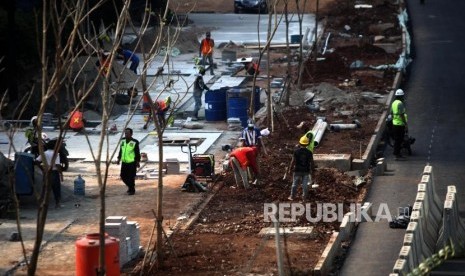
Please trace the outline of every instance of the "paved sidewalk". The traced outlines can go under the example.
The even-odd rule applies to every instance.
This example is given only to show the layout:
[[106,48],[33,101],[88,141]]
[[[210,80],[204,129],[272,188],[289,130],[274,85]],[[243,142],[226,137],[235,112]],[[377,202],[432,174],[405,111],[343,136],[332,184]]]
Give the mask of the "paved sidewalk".
[[[384,219],[379,222],[372,222],[360,223],[340,274],[350,276],[355,275],[362,276],[385,275],[389,275],[392,271],[395,261],[398,257],[399,252],[402,245],[405,229],[391,229],[388,222]],[[405,161],[394,161],[393,158],[388,158],[388,170],[385,175],[376,177],[373,182],[368,195],[366,201],[373,203],[373,216],[377,212],[379,204],[386,203],[389,208],[391,215],[397,216],[397,207],[401,207],[412,205],[414,201],[414,196],[417,190],[417,185],[420,181],[424,166],[427,165],[421,161],[415,161],[414,156]],[[403,165],[408,161],[408,166]]]

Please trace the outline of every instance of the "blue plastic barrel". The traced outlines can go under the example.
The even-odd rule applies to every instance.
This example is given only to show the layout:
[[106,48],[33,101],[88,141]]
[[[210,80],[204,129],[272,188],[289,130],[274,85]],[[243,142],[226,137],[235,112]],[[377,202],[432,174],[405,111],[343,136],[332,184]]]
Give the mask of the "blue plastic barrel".
[[301,43],[303,36],[304,35],[291,35],[290,38],[290,43],[293,44],[297,44]]
[[226,120],[227,110],[226,98],[227,94],[225,89],[216,89],[218,90],[207,91],[205,95],[205,117],[206,121],[222,121]]
[[29,153],[17,152],[15,155],[15,189],[17,195],[30,195],[33,193],[34,175],[34,155]]
[[244,97],[230,97],[228,100],[228,108],[227,117],[230,118],[239,118],[243,127],[247,127],[248,113],[248,99]]

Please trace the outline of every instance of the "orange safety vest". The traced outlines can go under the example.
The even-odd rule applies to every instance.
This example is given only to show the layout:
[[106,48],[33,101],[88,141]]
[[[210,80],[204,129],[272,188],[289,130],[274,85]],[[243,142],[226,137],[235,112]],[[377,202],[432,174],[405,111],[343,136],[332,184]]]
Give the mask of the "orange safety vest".
[[159,111],[162,111],[166,109],[166,105],[165,101],[161,100],[158,100],[157,103],[158,103],[158,107]]
[[80,129],[84,127],[83,117],[83,113],[79,111],[76,110],[75,112],[72,112],[71,117],[69,124],[70,124],[70,128],[75,129]]
[[213,53],[213,46],[214,48],[213,40],[209,39],[204,39],[202,40],[201,51],[203,55],[209,55]]

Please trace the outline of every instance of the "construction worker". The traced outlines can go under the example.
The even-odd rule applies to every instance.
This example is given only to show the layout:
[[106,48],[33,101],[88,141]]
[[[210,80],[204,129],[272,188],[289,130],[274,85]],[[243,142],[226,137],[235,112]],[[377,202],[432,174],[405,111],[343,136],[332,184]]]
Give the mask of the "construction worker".
[[407,117],[406,111],[404,103],[404,91],[401,89],[397,89],[395,92],[395,99],[391,105],[392,123],[392,133],[394,141],[394,154],[397,160],[404,157],[401,154],[401,150],[402,144],[404,140],[405,133],[408,132]]
[[293,182],[290,195],[287,200],[294,200],[299,182],[301,182],[303,193],[302,200],[306,200],[308,193],[308,183],[312,183],[312,176],[314,172],[314,164],[313,155],[307,148],[310,141],[306,136],[302,136],[299,141],[299,147],[295,150],[289,169],[290,171],[293,166],[294,170]]
[[83,116],[83,114],[81,111],[77,110],[73,111],[71,109],[70,116],[69,126],[73,131],[78,132],[84,129],[84,124],[86,121]]
[[111,56],[109,52],[104,52],[102,49],[98,54],[98,59],[96,63],[96,65],[99,69],[100,74],[104,77],[105,77],[110,74],[111,64]]
[[208,31],[205,38],[201,40],[199,51],[199,57],[202,57],[202,64],[205,69],[206,67],[206,62],[207,58],[210,66],[210,75],[214,75],[213,67],[214,67],[213,61],[213,57],[214,45],[215,47],[214,41],[211,37],[211,33]]
[[204,90],[210,90],[205,84],[203,78],[205,74],[205,70],[202,66],[200,68],[194,83],[194,90],[193,95],[195,103],[195,104],[192,121],[197,121],[199,120],[198,113],[202,104],[201,98]]
[[248,177],[248,168],[250,168],[254,174],[255,178],[254,184],[257,184],[259,180],[259,168],[257,160],[258,151],[256,147],[238,147],[231,152],[229,156],[230,158],[230,164],[233,169],[236,182],[237,186],[242,181],[245,188],[249,188]]
[[237,62],[239,62],[243,64],[243,67],[239,69],[236,73],[236,74],[243,70],[244,70],[248,73],[247,74],[252,76],[256,74],[258,75],[259,73],[259,65],[251,57],[245,58],[246,57],[238,59],[237,58]]
[[123,47],[119,47],[117,50],[118,56],[119,59],[123,59],[123,65],[126,65],[128,61],[132,61],[131,62],[129,69],[135,73],[137,76],[137,70],[140,60],[138,56],[133,52],[122,48]]
[[125,128],[125,138],[121,142],[120,146],[120,150],[117,159],[117,163],[119,166],[120,161],[122,162],[120,175],[123,182],[128,187],[127,194],[130,195],[135,195],[135,179],[137,170],[140,166],[140,162],[141,156],[139,148],[139,141],[133,138],[132,139],[133,130],[130,128]]
[[260,131],[257,127],[256,128],[252,119],[249,119],[247,123],[247,127],[243,129],[242,133],[241,134],[241,141],[243,141],[243,146],[250,147],[257,147],[259,153],[263,145],[262,136]]
[[[166,120],[165,115],[166,117],[166,112],[169,110],[171,102],[172,101],[170,96],[169,96],[164,100],[158,100],[154,102],[154,105],[156,116],[158,120],[159,124],[162,129],[166,126]],[[148,106],[148,108],[149,112],[150,112],[146,122],[143,127],[143,129],[147,129],[147,127],[152,117],[152,113],[150,110],[150,105],[148,105],[144,103],[143,106],[143,111],[145,110],[144,106]]]

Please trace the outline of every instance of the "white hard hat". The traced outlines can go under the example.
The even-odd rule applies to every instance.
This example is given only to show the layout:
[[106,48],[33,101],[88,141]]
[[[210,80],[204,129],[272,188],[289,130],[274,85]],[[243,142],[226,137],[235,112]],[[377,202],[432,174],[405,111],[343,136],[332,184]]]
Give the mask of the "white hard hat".
[[34,126],[34,122],[37,120],[37,116],[33,116],[30,121],[31,126]]
[[401,89],[397,89],[395,93],[395,96],[404,96],[404,91]]

